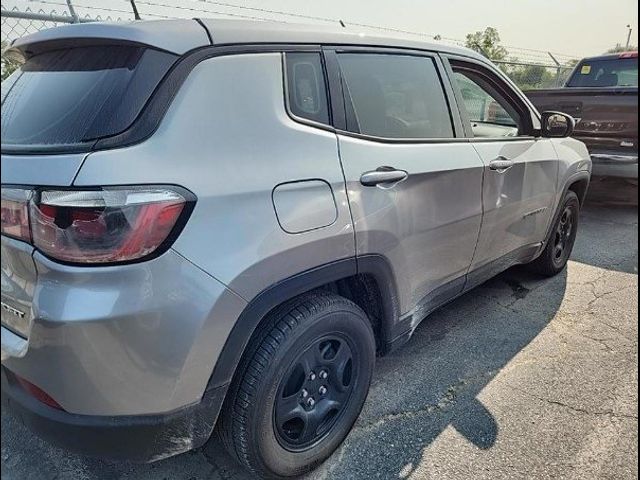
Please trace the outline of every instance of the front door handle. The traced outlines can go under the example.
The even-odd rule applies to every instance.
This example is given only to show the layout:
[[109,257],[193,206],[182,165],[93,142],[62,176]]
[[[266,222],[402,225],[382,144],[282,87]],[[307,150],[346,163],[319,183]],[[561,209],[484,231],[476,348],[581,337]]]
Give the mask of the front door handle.
[[360,179],[361,184],[364,186],[391,185],[405,180],[409,176],[408,172],[402,170],[398,170],[391,167],[379,167],[378,169],[363,173]]
[[514,161],[502,156],[501,156],[490,162],[489,167],[492,171],[495,171],[499,173],[503,173],[510,169],[515,165]]

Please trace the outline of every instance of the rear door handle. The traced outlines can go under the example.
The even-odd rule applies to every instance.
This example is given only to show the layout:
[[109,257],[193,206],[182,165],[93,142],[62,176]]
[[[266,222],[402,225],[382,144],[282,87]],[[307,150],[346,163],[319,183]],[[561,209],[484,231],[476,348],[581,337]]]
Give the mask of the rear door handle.
[[398,170],[391,167],[380,167],[376,170],[363,173],[360,179],[361,184],[364,186],[392,185],[405,180],[409,174],[403,170]]
[[489,163],[489,168],[493,171],[495,171],[499,173],[503,173],[510,169],[515,165],[514,161],[502,156],[500,156]]

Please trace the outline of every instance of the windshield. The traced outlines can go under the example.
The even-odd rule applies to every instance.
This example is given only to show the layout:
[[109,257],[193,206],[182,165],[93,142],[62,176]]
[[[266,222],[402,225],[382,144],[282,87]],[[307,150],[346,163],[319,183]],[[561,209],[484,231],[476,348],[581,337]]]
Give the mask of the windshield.
[[569,87],[638,87],[638,58],[612,58],[589,61],[583,61],[577,68],[567,85]]
[[3,150],[13,147],[32,147],[39,150],[86,144],[100,138],[115,135],[127,129],[139,114],[158,84],[175,60],[175,55],[137,46],[95,46],[53,51],[34,56],[2,83],[1,138]]

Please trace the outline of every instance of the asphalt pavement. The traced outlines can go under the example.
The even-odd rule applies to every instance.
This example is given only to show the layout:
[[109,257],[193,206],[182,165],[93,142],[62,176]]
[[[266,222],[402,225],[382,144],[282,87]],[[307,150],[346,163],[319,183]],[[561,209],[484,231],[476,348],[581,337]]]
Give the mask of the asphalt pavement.
[[[630,479],[638,477],[638,228],[637,187],[615,182],[595,183],[581,220],[581,228],[573,258],[566,272],[550,281],[531,274],[524,268],[512,269],[432,315],[419,327],[409,344],[394,354],[378,360],[372,389],[362,415],[345,443],[323,466],[306,479],[490,479]],[[68,453],[42,441],[2,412],[1,474],[3,479],[93,479],[242,480],[252,478],[236,466],[215,441],[202,449],[147,466],[105,462]]]

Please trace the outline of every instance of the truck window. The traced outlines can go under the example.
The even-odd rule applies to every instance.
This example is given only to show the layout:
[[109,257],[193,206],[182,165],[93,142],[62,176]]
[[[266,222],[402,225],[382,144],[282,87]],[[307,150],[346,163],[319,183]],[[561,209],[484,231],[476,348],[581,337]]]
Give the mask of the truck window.
[[616,58],[593,60],[586,60],[580,63],[567,84],[567,87],[638,87],[638,57],[634,58]]

